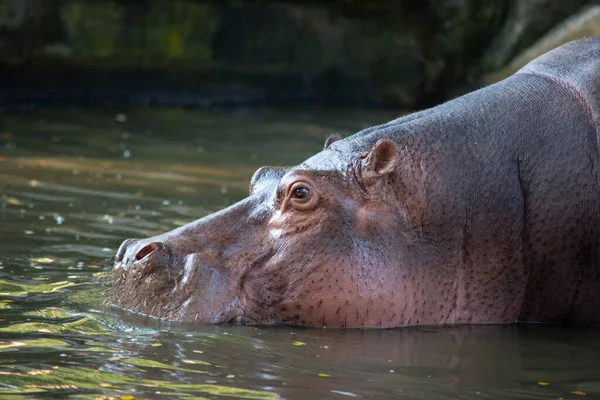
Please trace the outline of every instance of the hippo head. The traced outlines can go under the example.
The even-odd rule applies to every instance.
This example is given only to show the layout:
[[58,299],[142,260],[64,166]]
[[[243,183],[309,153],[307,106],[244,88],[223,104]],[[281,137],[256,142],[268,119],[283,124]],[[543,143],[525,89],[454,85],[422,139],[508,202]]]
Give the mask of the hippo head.
[[[365,151],[357,151],[330,169],[309,168],[310,160],[294,168],[262,167],[255,172],[251,180],[249,197],[223,210],[166,233],[146,239],[129,239],[122,244],[116,255],[112,289],[113,303],[119,307],[143,314],[175,321],[214,323],[233,322],[248,324],[294,324],[312,326],[392,326],[397,324],[396,308],[407,305],[399,304],[401,273],[395,265],[396,258],[389,250],[396,247],[398,235],[405,235],[404,244],[411,241],[404,214],[397,206],[398,186],[389,184],[397,172],[399,155],[397,146],[389,140],[379,140]],[[334,157],[333,140],[328,140],[325,150],[312,158],[317,161]]]

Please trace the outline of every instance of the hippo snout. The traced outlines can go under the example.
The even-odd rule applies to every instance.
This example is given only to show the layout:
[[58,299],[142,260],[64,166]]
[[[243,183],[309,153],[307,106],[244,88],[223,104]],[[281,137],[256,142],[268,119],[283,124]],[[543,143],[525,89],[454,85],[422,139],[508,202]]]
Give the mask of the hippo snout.
[[141,272],[149,273],[153,271],[157,268],[168,268],[173,266],[176,260],[172,251],[164,242],[138,239],[127,239],[121,245],[115,257],[115,267],[127,270],[134,268]]
[[[184,256],[176,252],[172,244],[160,237],[145,239],[128,239],[122,243],[115,257],[115,261],[111,275],[113,290],[112,296],[113,304],[125,309],[143,314],[173,319],[180,311],[180,307],[186,300],[187,292],[182,291],[180,295],[172,294],[183,276]],[[174,298],[174,305],[166,305],[166,298]]]

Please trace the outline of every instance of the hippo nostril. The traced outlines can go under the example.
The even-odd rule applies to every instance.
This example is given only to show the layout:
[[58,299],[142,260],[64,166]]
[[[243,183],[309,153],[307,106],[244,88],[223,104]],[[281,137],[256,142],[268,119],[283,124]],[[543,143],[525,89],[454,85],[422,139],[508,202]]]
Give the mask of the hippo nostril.
[[141,260],[158,249],[164,247],[164,244],[159,242],[153,242],[141,248],[137,253],[135,257],[136,260]]

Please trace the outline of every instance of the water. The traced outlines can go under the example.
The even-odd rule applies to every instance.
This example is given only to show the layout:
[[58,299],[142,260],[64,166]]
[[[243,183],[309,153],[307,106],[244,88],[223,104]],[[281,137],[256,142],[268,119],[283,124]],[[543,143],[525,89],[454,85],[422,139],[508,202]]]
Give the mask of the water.
[[320,149],[328,133],[348,135],[364,127],[395,118],[395,113],[355,111],[285,111],[256,110],[246,113],[202,113],[190,111],[141,109],[101,111],[39,111],[27,113],[0,113],[0,398],[188,398],[307,399],[312,398],[503,399],[600,397],[600,330],[541,326],[492,326],[433,328],[428,327],[387,330],[331,330],[284,327],[201,326],[169,323],[125,313],[105,303],[106,268],[123,238],[155,235],[212,212],[245,196],[251,173],[263,164],[296,164]]

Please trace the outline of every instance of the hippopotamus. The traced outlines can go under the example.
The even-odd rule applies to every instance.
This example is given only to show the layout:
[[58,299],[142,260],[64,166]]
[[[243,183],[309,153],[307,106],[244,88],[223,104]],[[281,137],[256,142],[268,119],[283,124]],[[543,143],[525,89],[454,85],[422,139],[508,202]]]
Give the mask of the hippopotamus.
[[591,326],[600,324],[600,38],[588,38],[569,43],[538,57],[509,78],[432,108],[410,114],[344,138],[328,137],[323,150],[295,167],[262,167],[252,175],[248,197],[222,210],[168,232],[150,238],[125,240],[116,254],[110,300],[118,307],[171,321],[267,325],[285,324],[309,326],[386,328],[399,326],[530,322]]

